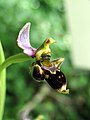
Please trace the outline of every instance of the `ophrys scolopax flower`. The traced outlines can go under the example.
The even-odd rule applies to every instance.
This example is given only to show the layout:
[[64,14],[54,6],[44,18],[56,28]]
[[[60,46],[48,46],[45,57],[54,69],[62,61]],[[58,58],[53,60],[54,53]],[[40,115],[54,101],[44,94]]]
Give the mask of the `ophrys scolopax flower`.
[[24,27],[20,30],[17,41],[18,46],[22,49],[23,49],[23,52],[27,55],[31,57],[37,58],[36,59],[36,60],[33,64],[33,77],[38,81],[46,80],[49,85],[54,89],[61,93],[68,94],[69,92],[68,88],[66,91],[67,83],[66,78],[62,71],[60,67],[64,60],[64,58],[58,58],[52,61],[50,60],[51,56],[51,50],[49,46],[53,43],[55,43],[55,40],[51,38],[47,38],[40,47],[36,48],[38,49],[32,47],[29,41],[29,34],[31,23],[26,23]]

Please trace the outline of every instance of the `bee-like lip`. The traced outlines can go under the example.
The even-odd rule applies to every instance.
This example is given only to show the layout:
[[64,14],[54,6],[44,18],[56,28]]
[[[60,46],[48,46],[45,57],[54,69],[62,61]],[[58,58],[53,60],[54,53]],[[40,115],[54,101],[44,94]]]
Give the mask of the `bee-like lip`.
[[33,71],[34,78],[39,79],[37,80],[41,81],[45,79],[47,82],[52,88],[60,93],[67,94],[69,94],[69,89],[66,89],[67,85],[66,77],[65,77],[64,73],[52,64],[52,66],[50,67],[44,66],[44,65],[39,63],[39,66],[38,64],[34,66],[35,68],[34,69],[34,73]]
[[67,90],[66,89],[67,84],[65,75],[60,71],[56,71],[56,74],[50,74],[48,78],[46,78],[46,80],[50,86],[54,89],[59,91],[60,92],[65,91],[63,90]]

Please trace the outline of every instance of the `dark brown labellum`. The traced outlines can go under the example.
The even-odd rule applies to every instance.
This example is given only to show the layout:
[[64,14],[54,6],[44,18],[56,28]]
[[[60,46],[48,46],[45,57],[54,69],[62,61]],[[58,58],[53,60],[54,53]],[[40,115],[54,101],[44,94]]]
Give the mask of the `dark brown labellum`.
[[60,71],[60,67],[62,63],[64,60],[64,58],[59,58],[52,61],[50,61],[50,57],[52,56],[45,54],[44,53],[41,57],[41,60],[37,61],[35,61],[37,62],[33,64],[33,77],[34,77],[36,81],[41,81],[45,79],[50,86],[54,89],[61,93],[68,94],[69,94],[69,89],[66,90],[67,84],[66,78],[62,71]]
[[33,69],[33,76],[35,79],[40,81],[45,79],[45,76],[40,66],[39,65],[35,65]]
[[48,83],[53,89],[63,89],[61,88],[67,84],[66,81],[65,75],[60,71],[56,71],[56,74],[50,74],[47,79],[46,77],[45,79]]

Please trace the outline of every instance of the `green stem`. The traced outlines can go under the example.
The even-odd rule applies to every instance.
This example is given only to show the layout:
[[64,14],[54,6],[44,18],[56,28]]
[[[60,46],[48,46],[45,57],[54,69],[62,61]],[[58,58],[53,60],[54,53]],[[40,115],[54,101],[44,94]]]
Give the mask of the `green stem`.
[[[1,72],[0,73],[0,120],[2,120],[4,109],[5,98],[6,84],[6,69],[5,69]],[[5,58],[4,57],[3,47],[2,49],[1,41],[0,43],[0,63],[1,65],[3,61],[4,63]]]
[[32,58],[28,56],[23,53],[19,53],[19,54],[14,55],[6,59],[0,66],[0,71],[1,71],[5,68],[6,68],[12,64],[17,63],[18,63],[30,60]]

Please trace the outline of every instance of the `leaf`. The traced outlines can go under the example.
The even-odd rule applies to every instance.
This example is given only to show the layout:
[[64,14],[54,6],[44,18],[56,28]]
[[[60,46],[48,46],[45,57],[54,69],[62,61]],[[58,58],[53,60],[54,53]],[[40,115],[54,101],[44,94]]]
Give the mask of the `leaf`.
[[[0,120],[2,120],[4,109],[5,98],[6,86],[6,69],[4,69],[4,70],[0,72]],[[0,43],[0,63],[1,65],[3,61],[4,63],[5,58],[4,57],[4,53],[1,42]]]

